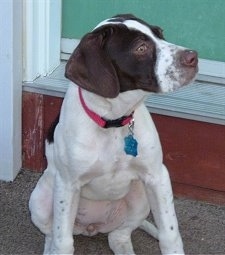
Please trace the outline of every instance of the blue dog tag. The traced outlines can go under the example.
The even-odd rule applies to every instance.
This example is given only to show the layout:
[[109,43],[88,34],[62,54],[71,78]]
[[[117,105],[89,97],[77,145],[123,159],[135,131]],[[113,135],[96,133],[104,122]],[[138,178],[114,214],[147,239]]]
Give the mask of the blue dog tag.
[[134,138],[132,134],[128,135],[128,136],[124,138],[125,146],[124,145],[124,150],[127,155],[131,155],[135,157],[138,155],[137,150],[138,142]]

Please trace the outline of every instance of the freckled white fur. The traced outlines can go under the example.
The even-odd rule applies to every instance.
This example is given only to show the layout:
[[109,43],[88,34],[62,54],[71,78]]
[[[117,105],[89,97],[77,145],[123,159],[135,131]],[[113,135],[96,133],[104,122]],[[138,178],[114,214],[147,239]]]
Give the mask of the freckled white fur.
[[[129,114],[134,111],[134,136],[138,143],[138,157],[132,157],[124,152],[124,138],[129,134],[128,126],[116,128],[103,129],[88,117],[80,103],[77,86],[71,83],[64,100],[61,111],[60,120],[55,130],[54,143],[50,144],[46,143],[46,153],[48,161],[48,166],[31,195],[29,206],[33,222],[45,235],[45,243],[44,254],[74,254],[73,234],[95,235],[99,232],[109,233],[108,239],[110,247],[115,254],[134,254],[131,238],[132,231],[139,227],[159,240],[159,244],[162,254],[183,254],[183,246],[179,231],[173,203],[173,196],[168,172],[162,161],[162,151],[158,135],[154,124],[143,102],[147,93],[141,90],[136,90],[120,93],[116,98],[110,99],[82,90],[84,100],[89,108],[104,118],[115,119]],[[181,48],[166,42],[155,37],[148,27],[135,21],[128,20],[123,23],[130,29],[136,29],[148,35],[156,43],[157,55],[157,60],[155,72],[162,92],[173,91],[182,85],[183,81],[179,82],[180,74],[177,66],[173,67],[174,57]],[[157,227],[145,220],[151,208]],[[98,26],[111,23],[106,20],[101,22]]]

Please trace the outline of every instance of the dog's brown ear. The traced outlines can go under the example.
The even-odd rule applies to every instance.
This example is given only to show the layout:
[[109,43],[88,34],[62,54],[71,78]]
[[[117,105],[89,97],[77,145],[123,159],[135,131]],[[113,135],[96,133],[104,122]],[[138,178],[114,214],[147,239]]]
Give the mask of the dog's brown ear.
[[119,93],[120,89],[118,77],[115,69],[110,59],[105,52],[103,48],[106,40],[109,39],[106,37],[112,36],[113,31],[112,27],[106,26],[108,27],[100,28],[84,36],[80,43],[74,51],[71,56],[66,65],[65,74],[66,77],[79,86],[87,90],[107,98],[115,98]]

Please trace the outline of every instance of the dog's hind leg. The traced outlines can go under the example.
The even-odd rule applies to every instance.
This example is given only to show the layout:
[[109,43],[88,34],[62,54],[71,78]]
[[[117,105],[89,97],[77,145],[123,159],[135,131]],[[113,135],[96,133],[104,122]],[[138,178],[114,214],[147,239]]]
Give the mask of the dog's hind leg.
[[131,234],[132,230],[129,228],[125,228],[121,229],[117,229],[109,233],[108,238],[109,245],[112,250],[114,253],[115,254],[135,254],[133,248],[131,240]]
[[44,254],[48,254],[51,245],[52,239],[53,212],[53,196],[55,181],[55,170],[53,156],[53,144],[46,143],[46,154],[48,162],[48,166],[38,181],[35,188],[32,193],[30,197],[29,203],[29,207],[31,215],[32,222],[36,225],[43,234],[45,234],[45,241]]
[[158,238],[158,229],[153,225],[154,224],[146,220],[145,219],[139,227],[139,228],[143,230],[149,234],[153,237],[158,240],[159,236]]
[[134,252],[131,240],[131,235],[132,231],[140,227],[147,231],[148,224],[144,220],[148,216],[150,209],[144,186],[141,181],[132,181],[129,192],[126,196],[125,199],[128,211],[127,216],[123,223],[119,228],[115,230],[110,233],[108,238],[110,247],[115,254],[134,254]]
[[34,224],[39,228],[41,232],[45,234],[46,238],[45,239],[45,249],[44,253],[47,253],[51,243],[52,226],[52,222],[53,192],[53,187],[54,177],[49,173],[48,168],[43,175],[42,175],[37,184],[31,195],[29,202],[29,207],[31,214],[31,218]]

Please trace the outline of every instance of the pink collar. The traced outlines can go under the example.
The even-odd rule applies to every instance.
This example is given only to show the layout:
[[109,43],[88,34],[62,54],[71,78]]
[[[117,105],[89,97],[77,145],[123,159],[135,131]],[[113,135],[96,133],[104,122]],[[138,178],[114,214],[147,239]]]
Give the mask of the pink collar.
[[104,128],[119,127],[124,126],[130,123],[133,118],[133,112],[128,116],[124,116],[120,118],[113,120],[107,120],[97,114],[89,109],[85,103],[84,99],[82,95],[81,89],[80,87],[78,88],[80,101],[83,108],[89,117],[97,124],[101,127]]

